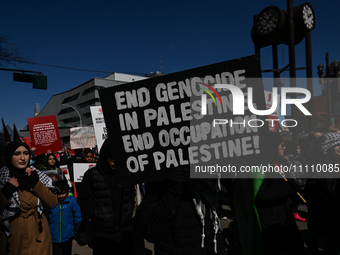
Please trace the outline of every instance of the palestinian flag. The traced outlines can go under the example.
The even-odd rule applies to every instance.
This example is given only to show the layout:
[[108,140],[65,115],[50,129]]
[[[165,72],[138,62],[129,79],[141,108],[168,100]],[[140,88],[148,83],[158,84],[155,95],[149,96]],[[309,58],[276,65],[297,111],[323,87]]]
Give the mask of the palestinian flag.
[[262,237],[261,226],[260,220],[258,214],[254,201],[258,191],[264,179],[264,175],[260,174],[253,177],[255,178],[243,179],[234,179],[233,196],[234,208],[235,212],[238,231],[242,252],[243,255],[257,255],[264,254],[264,249]]

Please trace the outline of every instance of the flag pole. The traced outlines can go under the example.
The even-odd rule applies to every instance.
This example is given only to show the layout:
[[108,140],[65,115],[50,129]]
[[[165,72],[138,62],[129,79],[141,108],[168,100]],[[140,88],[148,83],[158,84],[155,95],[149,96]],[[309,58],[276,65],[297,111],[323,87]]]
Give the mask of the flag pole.
[[[297,192],[297,194],[306,205],[307,203],[306,201],[299,192]],[[289,182],[288,181],[287,178],[283,177],[285,181]]]

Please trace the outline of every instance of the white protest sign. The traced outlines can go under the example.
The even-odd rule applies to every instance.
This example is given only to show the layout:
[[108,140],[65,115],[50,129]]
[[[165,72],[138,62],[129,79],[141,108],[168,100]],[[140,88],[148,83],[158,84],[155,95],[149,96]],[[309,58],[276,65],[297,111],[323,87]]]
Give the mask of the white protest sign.
[[73,166],[73,168],[74,182],[82,182],[83,177],[86,171],[91,167],[95,166],[97,164],[95,163],[74,163]]
[[94,128],[92,127],[79,127],[75,128],[71,128],[70,131],[70,141],[71,149],[88,148],[92,148],[96,146],[96,141],[95,137]]
[[70,176],[69,172],[68,167],[67,165],[62,165],[61,164],[60,169],[62,169],[63,172],[66,179],[67,179],[69,187],[72,187],[72,184],[70,180]]
[[95,135],[97,143],[97,148],[99,152],[101,148],[103,143],[107,137],[107,131],[103,113],[102,108],[101,106],[92,106],[91,108],[90,106],[91,112],[93,125],[95,133]]

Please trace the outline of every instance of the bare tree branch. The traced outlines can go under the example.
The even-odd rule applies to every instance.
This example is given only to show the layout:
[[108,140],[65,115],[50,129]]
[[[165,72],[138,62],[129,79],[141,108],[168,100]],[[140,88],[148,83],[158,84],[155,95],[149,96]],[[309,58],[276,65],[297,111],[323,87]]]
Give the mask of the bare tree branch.
[[25,58],[24,58],[20,52],[18,47],[13,43],[11,42],[9,38],[1,34],[0,39],[0,67],[11,65],[17,66],[16,63],[19,62],[25,62],[29,60]]

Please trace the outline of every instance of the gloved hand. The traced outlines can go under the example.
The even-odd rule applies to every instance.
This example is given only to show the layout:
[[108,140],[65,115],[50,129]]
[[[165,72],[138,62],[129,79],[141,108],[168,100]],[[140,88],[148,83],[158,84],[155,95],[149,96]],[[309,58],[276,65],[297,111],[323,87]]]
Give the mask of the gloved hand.
[[1,190],[2,193],[8,201],[10,199],[15,191],[17,191],[19,185],[17,179],[13,177],[9,180],[9,181],[5,183],[5,184]]
[[37,173],[37,171],[31,171],[30,175],[28,177],[27,175],[27,180],[29,185],[33,190],[34,188],[38,182],[39,181],[39,177]]

